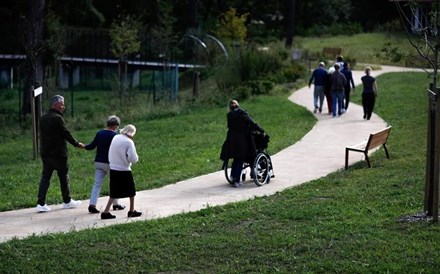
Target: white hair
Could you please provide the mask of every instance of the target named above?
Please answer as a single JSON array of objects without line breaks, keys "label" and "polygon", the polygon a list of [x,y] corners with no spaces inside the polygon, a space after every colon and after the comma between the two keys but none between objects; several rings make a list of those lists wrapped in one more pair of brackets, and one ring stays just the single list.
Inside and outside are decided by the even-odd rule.
[{"label": "white hair", "polygon": [[136,127],[133,125],[129,124],[130,125],[126,125],[124,128],[120,130],[120,134],[126,135],[130,137],[133,137],[136,133]]}]

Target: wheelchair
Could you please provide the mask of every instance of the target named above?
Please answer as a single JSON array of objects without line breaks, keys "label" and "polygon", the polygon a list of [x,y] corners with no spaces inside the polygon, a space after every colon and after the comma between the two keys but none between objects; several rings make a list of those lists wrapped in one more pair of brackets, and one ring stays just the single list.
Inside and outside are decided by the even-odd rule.
[{"label": "wheelchair", "polygon": [[[262,186],[266,184],[270,183],[271,178],[275,178],[272,162],[270,156],[267,151],[269,140],[269,135],[265,135],[257,132],[253,132],[252,135],[255,144],[256,150],[256,156],[252,163],[244,163],[242,168],[241,175],[241,181],[245,181],[246,179],[248,168],[250,169],[250,176],[251,178],[257,186]],[[231,170],[233,159],[229,159],[223,162],[223,168],[226,179],[229,183],[229,184],[234,185],[234,182],[230,175],[231,175]]]}]

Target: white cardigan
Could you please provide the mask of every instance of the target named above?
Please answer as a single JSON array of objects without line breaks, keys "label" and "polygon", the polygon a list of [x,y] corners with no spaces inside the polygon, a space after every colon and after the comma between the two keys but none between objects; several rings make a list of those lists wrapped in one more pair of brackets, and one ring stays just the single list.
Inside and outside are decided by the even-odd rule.
[{"label": "white cardigan", "polygon": [[138,157],[134,143],[130,138],[123,134],[119,134],[114,137],[111,143],[109,150],[109,163],[110,169],[120,171],[131,171],[131,163],[135,163],[138,161]]}]

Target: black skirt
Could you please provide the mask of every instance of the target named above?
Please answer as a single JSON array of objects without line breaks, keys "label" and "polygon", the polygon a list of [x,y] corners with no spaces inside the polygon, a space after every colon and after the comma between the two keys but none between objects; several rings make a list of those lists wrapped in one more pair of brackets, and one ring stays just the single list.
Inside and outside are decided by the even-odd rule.
[{"label": "black skirt", "polygon": [[110,170],[110,197],[113,198],[120,198],[133,197],[136,195],[135,186],[133,178],[132,173],[131,171],[122,171]]}]

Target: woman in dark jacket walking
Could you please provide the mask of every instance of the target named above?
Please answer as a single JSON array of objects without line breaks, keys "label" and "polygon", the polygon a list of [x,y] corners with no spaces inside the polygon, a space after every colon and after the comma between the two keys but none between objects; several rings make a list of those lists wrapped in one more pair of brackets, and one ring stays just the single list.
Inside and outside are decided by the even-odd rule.
[{"label": "woman in dark jacket walking", "polygon": [[227,136],[222,148],[220,159],[225,161],[233,157],[233,161],[231,171],[231,177],[236,187],[241,187],[240,181],[240,177],[243,165],[244,162],[251,163],[256,155],[256,148],[251,134],[253,130],[264,133],[264,130],[255,122],[253,120],[246,111],[240,108],[238,102],[232,99],[229,103],[229,111],[227,115],[227,121],[228,129]]},{"label": "woman in dark jacket walking", "polygon": [[372,76],[371,75],[371,71],[372,71],[371,67],[366,67],[365,72],[365,74],[361,79],[363,86],[362,99],[362,103],[364,112],[363,119],[371,120],[370,119],[371,117],[373,112],[376,99],[377,95],[377,84],[376,79]]}]

